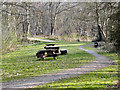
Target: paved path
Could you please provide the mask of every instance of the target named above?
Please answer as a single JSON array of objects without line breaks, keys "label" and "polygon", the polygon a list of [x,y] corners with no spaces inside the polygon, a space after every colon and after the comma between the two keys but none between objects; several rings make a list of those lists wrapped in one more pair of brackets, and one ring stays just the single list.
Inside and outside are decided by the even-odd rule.
[{"label": "paved path", "polygon": [[96,60],[86,65],[82,66],[78,68],[74,68],[63,71],[57,72],[59,73],[46,74],[41,76],[37,76],[33,78],[27,79],[22,80],[14,81],[3,83],[3,88],[32,88],[34,86],[40,85],[51,82],[57,80],[65,78],[70,78],[78,75],[87,73],[95,70],[98,69],[106,67],[112,65],[114,60],[108,58],[98,54],[96,52],[89,50],[83,49],[82,47],[84,46],[80,46],[79,49],[81,49],[95,56],[96,59],[94,59]]},{"label": "paved path", "polygon": [[39,39],[35,38],[29,38],[31,37],[27,38],[30,40],[34,40],[46,42],[57,42],[53,40]]}]

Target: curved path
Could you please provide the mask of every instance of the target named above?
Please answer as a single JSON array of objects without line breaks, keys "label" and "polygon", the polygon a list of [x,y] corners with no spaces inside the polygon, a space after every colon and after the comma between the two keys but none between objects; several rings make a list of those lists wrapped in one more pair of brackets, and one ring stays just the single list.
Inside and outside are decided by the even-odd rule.
[{"label": "curved path", "polygon": [[14,81],[3,83],[3,88],[32,88],[34,86],[40,85],[51,82],[57,80],[65,78],[70,78],[78,75],[87,73],[93,71],[97,69],[99,69],[112,65],[114,62],[115,61],[111,59],[101,55],[91,50],[83,49],[82,47],[87,45],[82,45],[84,46],[80,46],[79,49],[81,49],[89,53],[90,54],[94,55],[96,59],[94,59],[96,60],[90,63],[85,65],[78,68],[66,69],[68,70],[57,72],[59,73],[45,74],[41,76],[37,76],[32,78],[27,79],[23,79],[16,81]]}]

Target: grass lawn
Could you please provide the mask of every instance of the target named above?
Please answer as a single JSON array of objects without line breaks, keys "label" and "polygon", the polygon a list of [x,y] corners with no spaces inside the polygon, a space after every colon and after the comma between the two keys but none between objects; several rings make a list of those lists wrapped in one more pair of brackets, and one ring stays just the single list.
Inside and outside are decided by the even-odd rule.
[{"label": "grass lawn", "polygon": [[44,42],[45,43],[39,43],[31,45],[22,46],[18,46],[18,50],[17,50],[13,52],[2,55],[2,81],[8,81],[17,79],[26,78],[30,77],[44,74],[49,73],[56,72],[62,70],[68,69],[69,68],[80,67],[80,66],[85,64],[94,60],[94,56],[93,56],[89,54],[84,51],[78,49],[78,46],[88,44],[88,43],[69,42],[56,42],[55,44],[58,46],[60,46],[60,49],[66,49],[68,50],[68,54],[66,55],[61,55],[57,57],[57,60],[54,60],[53,57],[49,57],[45,58],[45,61],[42,61],[35,57],[37,51],[40,50],[44,49],[45,44],[49,44]]},{"label": "grass lawn", "polygon": [[93,47],[94,46],[87,46],[82,48],[92,50],[96,52],[97,52],[97,53],[110,58],[115,60],[115,62],[117,65],[118,61],[117,53],[105,52],[102,51],[98,49]]},{"label": "grass lawn", "polygon": [[[53,82],[43,85],[38,86],[37,88],[88,88],[93,90],[93,88],[108,88],[108,86],[116,84],[118,81],[118,76],[117,78],[118,70],[118,66],[116,65],[112,65],[108,67],[101,69],[93,71],[95,72],[90,72],[90,73],[77,76],[72,78],[64,79],[54,82]],[[102,55],[107,56],[110,58],[115,59],[116,64],[118,61],[117,55],[113,53],[102,52],[98,51],[98,53]],[[95,51],[97,51],[97,49],[91,46],[90,47],[88,46],[83,48],[88,49]]]},{"label": "grass lawn", "polygon": [[111,66],[100,70],[97,70],[93,72],[91,72],[87,74],[80,75],[72,78],[59,80],[60,81],[52,82],[44,85],[40,85],[39,87],[36,88],[107,88],[108,85],[113,85],[118,81],[116,69],[118,68],[115,66]]}]

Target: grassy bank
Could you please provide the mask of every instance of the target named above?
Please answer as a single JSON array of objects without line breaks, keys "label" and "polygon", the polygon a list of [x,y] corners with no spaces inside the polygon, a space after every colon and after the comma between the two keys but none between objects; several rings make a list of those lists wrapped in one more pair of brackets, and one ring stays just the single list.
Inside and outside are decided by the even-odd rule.
[{"label": "grassy bank", "polygon": [[118,71],[117,73],[118,69],[118,66],[116,65],[118,61],[117,55],[114,53],[103,52],[99,51],[95,48],[92,46],[88,46],[83,48],[88,49],[95,51],[96,51],[100,54],[106,56],[110,58],[115,59],[115,65],[112,65],[108,67],[101,69],[93,71],[95,72],[90,72],[90,73],[77,76],[72,78],[64,79],[54,82],[49,83],[44,85],[40,85],[39,87],[36,88],[89,88],[89,89],[91,88],[92,90],[96,88],[107,88],[112,85],[115,85],[118,81],[118,76],[117,78]]},{"label": "grassy bank", "polygon": [[2,81],[8,81],[18,79],[30,77],[44,74],[49,73],[56,72],[62,70],[68,69],[69,68],[80,67],[80,66],[85,64],[94,60],[94,58],[93,56],[89,54],[84,51],[78,49],[78,46],[88,44],[88,43],[69,42],[56,42],[56,45],[61,47],[59,48],[62,49],[66,49],[68,50],[68,54],[66,55],[61,55],[57,57],[57,60],[55,60],[51,57],[49,57],[45,58],[45,61],[40,61],[42,60],[37,59],[35,55],[38,50],[40,50],[44,49],[45,44],[49,44],[44,42],[45,43],[39,43],[31,45],[22,46],[18,46],[18,50],[13,52],[2,55]]}]

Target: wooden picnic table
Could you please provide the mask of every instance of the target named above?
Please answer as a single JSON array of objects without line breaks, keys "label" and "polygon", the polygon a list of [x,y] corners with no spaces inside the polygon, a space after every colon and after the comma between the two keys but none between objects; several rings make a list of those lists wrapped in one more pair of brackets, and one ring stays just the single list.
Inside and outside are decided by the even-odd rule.
[{"label": "wooden picnic table", "polygon": [[37,58],[41,58],[43,61],[45,57],[53,57],[55,59],[56,56],[62,55],[66,55],[67,54],[67,50],[65,49],[61,49],[60,52],[62,53],[59,53],[59,46],[55,46],[51,45],[53,46],[48,45],[48,46],[43,47],[46,49],[44,50],[39,50],[36,54]]}]

